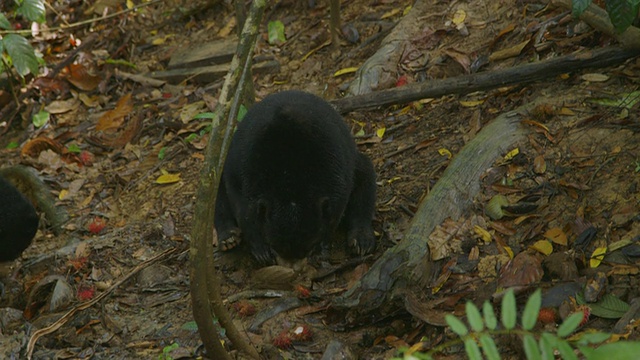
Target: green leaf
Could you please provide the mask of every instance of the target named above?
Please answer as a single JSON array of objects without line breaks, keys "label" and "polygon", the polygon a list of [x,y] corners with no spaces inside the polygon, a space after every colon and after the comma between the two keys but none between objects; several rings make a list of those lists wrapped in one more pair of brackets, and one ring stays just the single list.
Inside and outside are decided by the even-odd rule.
[{"label": "green leaf", "polygon": [[462,336],[466,336],[468,334],[468,330],[464,323],[456,317],[450,314],[446,314],[448,315],[445,315],[445,320],[453,332],[462,337]]},{"label": "green leaf", "polygon": [[629,304],[621,300],[612,294],[608,293],[603,296],[600,300],[595,303],[589,304],[591,310],[591,314],[599,317],[611,319],[617,319],[621,317],[629,310],[630,306]]},{"label": "green leaf", "polygon": [[22,36],[14,34],[7,34],[2,40],[4,47],[11,58],[16,69],[21,76],[24,76],[30,73],[37,75],[38,71],[38,61],[34,51],[27,39]]},{"label": "green leaf", "polygon": [[572,3],[572,15],[574,18],[578,18],[588,7],[592,2],[592,0],[573,0]]},{"label": "green leaf", "polygon": [[611,337],[611,334],[607,333],[599,332],[594,332],[592,333],[583,333],[578,340],[577,343],[581,345],[596,344],[602,343],[603,342],[607,340]]},{"label": "green leaf", "polygon": [[531,330],[536,324],[541,305],[541,289],[537,289],[528,299],[523,312],[522,319],[522,323],[523,329],[527,330]]},{"label": "green leaf", "polygon": [[556,343],[557,338],[553,335],[549,333],[542,333],[542,334],[539,340],[539,344],[540,346],[542,359],[547,360],[555,360],[554,352],[554,348]]},{"label": "green leaf", "polygon": [[240,122],[243,120],[248,110],[247,107],[241,104],[238,110],[237,121]]},{"label": "green leaf", "polygon": [[515,296],[513,290],[509,289],[504,296],[502,300],[501,309],[501,318],[503,326],[508,330],[510,330],[514,328],[516,324],[516,313],[517,313]]},{"label": "green leaf", "polygon": [[159,152],[158,154],[158,158],[159,160],[163,160],[166,156],[167,147],[162,147]]},{"label": "green leaf", "polygon": [[7,143],[6,149],[13,149],[18,147],[20,145],[17,142],[13,141],[8,144]]},{"label": "green leaf", "polygon": [[190,331],[194,332],[198,330],[197,323],[194,321],[190,321],[185,323],[181,326],[181,329]]},{"label": "green leaf", "polygon": [[466,304],[466,309],[467,319],[473,331],[477,332],[481,332],[484,328],[483,320],[481,315],[477,307],[470,300]]},{"label": "green leaf", "polygon": [[621,108],[632,109],[640,100],[640,91],[634,91],[630,92],[626,92],[622,93],[617,96],[613,97],[597,97],[589,98],[585,101],[592,103],[603,106],[608,106],[617,108]]},{"label": "green leaf", "polygon": [[67,151],[71,152],[72,153],[80,153],[81,151],[80,147],[76,144],[72,143],[67,146]]},{"label": "green leaf", "polygon": [[540,360],[542,359],[540,351],[538,347],[538,344],[533,336],[529,334],[525,334],[523,340],[524,350],[527,360]]},{"label": "green leaf", "polygon": [[492,337],[488,334],[485,333],[480,336],[479,340],[486,358],[490,360],[500,360],[501,358],[498,350]]},{"label": "green leaf", "polygon": [[43,126],[48,122],[50,118],[50,114],[47,112],[42,110],[32,116],[32,121],[33,125],[37,128],[39,128]]},{"label": "green leaf", "polygon": [[638,354],[640,354],[640,342],[636,341],[619,341],[621,342],[609,343],[601,346],[596,349],[586,349],[580,348],[587,359],[592,360],[633,360],[638,359]]},{"label": "green leaf", "polygon": [[0,12],[0,28],[7,30],[12,30],[12,28],[11,24],[3,13]]},{"label": "green leaf", "polygon": [[612,23],[617,32],[620,33],[624,32],[632,23],[637,15],[640,4],[637,0],[607,0],[605,3],[607,12]]},{"label": "green leaf", "polygon": [[569,335],[574,332],[582,321],[584,316],[583,312],[578,312],[571,315],[563,321],[563,323],[558,327],[557,334],[559,337],[563,338]]},{"label": "green leaf", "polygon": [[268,24],[268,40],[269,44],[274,45],[280,44],[285,42],[286,40],[284,33],[284,26],[281,21],[277,20],[278,21],[270,21]]},{"label": "green leaf", "polygon": [[212,119],[215,117],[215,113],[213,112],[202,112],[204,113],[200,113],[194,116],[193,119]]},{"label": "green leaf", "polygon": [[17,14],[24,16],[30,21],[41,23],[45,23],[45,8],[43,0],[25,0],[22,4],[16,11]]},{"label": "green leaf", "polygon": [[185,140],[188,144],[189,143],[196,140],[200,137],[200,135],[193,133],[189,135],[185,138]]},{"label": "green leaf", "polygon": [[573,349],[569,344],[568,342],[562,339],[559,339],[557,343],[557,347],[562,359],[565,360],[578,360],[578,358]]},{"label": "green leaf", "polygon": [[465,350],[467,355],[470,360],[482,360],[482,356],[479,348],[477,343],[476,343],[474,339],[469,337],[464,340]]},{"label": "green leaf", "polygon": [[496,318],[494,310],[491,304],[487,301],[485,301],[483,305],[483,312],[484,320],[486,325],[488,329],[495,330],[497,327],[497,318]]}]

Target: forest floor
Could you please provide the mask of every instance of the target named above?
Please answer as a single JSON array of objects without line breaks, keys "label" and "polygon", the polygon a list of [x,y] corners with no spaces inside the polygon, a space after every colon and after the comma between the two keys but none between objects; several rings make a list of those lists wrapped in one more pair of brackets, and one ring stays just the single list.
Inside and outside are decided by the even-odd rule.
[{"label": "forest floor", "polygon": [[[640,177],[639,58],[615,67],[572,73],[527,85],[515,85],[484,92],[422,100],[400,106],[355,111],[345,115],[360,150],[372,159],[377,173],[377,209],[374,226],[380,242],[374,255],[350,267],[341,267],[349,255],[333,252],[328,267],[336,271],[316,282],[310,279],[329,269],[317,269],[303,261],[290,268],[259,269],[248,256],[234,252],[215,254],[223,278],[222,293],[241,330],[266,358],[320,359],[331,339],[340,340],[361,359],[388,359],[398,354],[398,348],[421,342],[424,349],[446,342],[452,334],[443,327],[429,325],[405,312],[340,332],[323,316],[328,303],[361,277],[380,254],[400,241],[418,206],[455,155],[495,116],[542,97],[571,100],[559,105],[540,105],[527,116],[528,140],[509,149],[485,174],[473,214],[445,222],[430,238],[442,270],[434,295],[444,300],[432,312],[463,314],[466,300],[480,305],[508,283],[545,288],[544,305],[554,312],[550,327],[576,308],[571,299],[585,287],[597,289],[592,304],[614,296],[624,302],[607,317],[596,309],[583,327],[638,338],[637,323],[617,323],[639,295]],[[213,111],[223,79],[204,84],[193,81],[161,85],[122,76],[122,72],[144,75],[166,69],[173,53],[236,35],[234,12],[222,5],[166,0],[81,27],[39,35],[33,42],[50,65],[69,57],[75,44],[93,32],[98,37],[78,55],[72,68],[49,80],[37,79],[27,87],[35,87],[8,131],[0,126],[0,165],[23,164],[36,169],[71,216],[59,237],[42,225],[32,245],[14,265],[1,305],[0,358],[21,358],[34,331],[51,325],[70,309],[109,291],[97,304],[73,313],[59,328],[37,339],[33,358],[92,358],[96,359],[191,358],[204,352],[193,318],[189,290],[189,240],[198,175],[202,167],[208,120],[195,115]],[[614,40],[569,17],[564,9],[545,7],[546,3],[510,1],[437,2],[424,18],[424,32],[413,37],[400,60],[394,86],[468,74],[483,56],[491,59],[480,71],[490,71],[611,45]],[[278,61],[279,69],[253,76],[257,98],[284,89],[303,89],[329,100],[341,97],[355,73],[337,71],[359,66],[377,50],[382,33],[400,21],[411,0],[342,1],[341,17],[347,31],[337,50],[330,45],[328,3],[309,9],[306,2],[282,1],[267,9],[255,53]],[[98,1],[89,9],[86,1],[58,2],[58,16],[50,12],[46,24],[73,23],[100,16],[109,4],[122,11],[125,1]],[[287,42],[273,45],[267,41],[267,21],[283,22]],[[301,325],[309,328],[312,336],[294,342],[288,350],[274,347]],[[503,218],[486,210],[490,200],[500,194],[509,205]],[[623,248],[608,252],[602,261],[590,262],[593,252],[626,240]],[[505,341],[500,348],[505,358],[522,358],[519,347]],[[31,116],[43,109],[51,114],[47,125],[34,129]],[[140,270],[135,267],[169,249],[177,249]],[[294,309],[278,311],[291,298],[303,298]],[[516,280],[500,272],[512,258],[510,266],[518,276]],[[275,315],[263,323],[258,320],[266,310]],[[463,358],[462,353],[453,353],[448,358]]]}]

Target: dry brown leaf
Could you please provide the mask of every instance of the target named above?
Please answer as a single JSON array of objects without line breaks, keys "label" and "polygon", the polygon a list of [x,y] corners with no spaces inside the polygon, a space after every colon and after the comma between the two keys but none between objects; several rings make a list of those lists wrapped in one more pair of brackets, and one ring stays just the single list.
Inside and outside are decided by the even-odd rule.
[{"label": "dry brown leaf", "polygon": [[126,128],[122,131],[114,135],[110,136],[105,135],[100,138],[99,142],[106,146],[114,148],[121,148],[132,141],[140,132],[142,129],[143,122],[141,118],[136,116],[131,119],[128,123]]},{"label": "dry brown leaf", "polygon": [[97,87],[102,80],[102,77],[91,74],[85,66],[81,64],[72,64],[67,67],[68,73],[67,80],[79,89],[85,91],[91,91],[97,88]]},{"label": "dry brown leaf", "polygon": [[557,227],[556,228],[552,228],[546,231],[544,235],[545,239],[546,238],[554,243],[565,246],[567,245],[567,237],[563,230],[561,228]]},{"label": "dry brown leaf", "polygon": [[535,173],[540,174],[544,174],[546,171],[546,162],[543,155],[538,155],[534,160],[534,167],[533,169]]},{"label": "dry brown leaf", "polygon": [[37,158],[42,151],[51,150],[58,154],[62,154],[64,150],[64,146],[55,140],[42,136],[41,136],[27,142],[23,147],[21,151],[21,156],[26,157]]},{"label": "dry brown leaf", "polygon": [[502,269],[499,276],[498,283],[499,288],[507,288],[517,286],[529,286],[537,283],[542,279],[543,271],[540,258],[536,255],[525,251],[518,254],[505,266]]},{"label": "dry brown leaf", "polygon": [[125,116],[129,115],[133,110],[133,105],[131,101],[131,93],[129,93],[120,98],[117,103],[115,108],[104,113],[98,121],[98,123],[96,126],[96,130],[103,131],[109,129],[116,129],[121,126],[124,121]]}]

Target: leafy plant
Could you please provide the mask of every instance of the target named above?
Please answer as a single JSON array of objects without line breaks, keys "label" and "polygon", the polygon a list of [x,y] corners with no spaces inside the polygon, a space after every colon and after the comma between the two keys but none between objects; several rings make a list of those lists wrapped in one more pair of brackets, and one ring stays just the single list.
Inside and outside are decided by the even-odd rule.
[{"label": "leafy plant", "polygon": [[[33,48],[25,37],[17,33],[9,33],[5,35],[0,35],[0,55],[3,59],[0,63],[0,71],[5,71],[7,66],[13,66],[20,76],[24,76],[30,73],[37,74],[39,63],[38,59]],[[9,14],[9,18],[6,13],[0,13],[0,28],[6,30],[13,30],[13,26],[9,20],[10,17],[15,20],[16,17],[20,16],[31,22],[43,23],[45,20],[45,11],[44,0],[15,0],[16,8]]]},{"label": "leafy plant", "polygon": [[578,356],[574,350],[578,349],[586,359],[594,360],[599,359],[635,359],[640,352],[640,342],[622,341],[609,343],[596,348],[591,346],[601,344],[610,338],[611,334],[600,332],[586,332],[574,335],[569,339],[585,318],[581,311],[570,315],[557,329],[555,333],[543,332],[534,329],[541,306],[542,297],[540,288],[529,297],[522,313],[520,327],[517,323],[517,309],[515,296],[512,290],[507,291],[502,300],[500,325],[492,307],[488,301],[483,304],[482,312],[471,302],[466,303],[466,315],[469,327],[460,319],[452,315],[446,315],[445,319],[451,330],[457,335],[459,339],[434,348],[425,353],[413,352],[404,348],[402,357],[395,358],[395,360],[416,360],[433,359],[433,355],[455,344],[463,343],[467,357],[472,360],[484,359],[499,360],[501,357],[495,342],[495,338],[501,335],[517,335],[522,338],[524,351],[527,359],[555,359],[555,352],[559,353],[562,359],[577,360]]},{"label": "leafy plant", "polygon": [[164,347],[161,354],[159,355],[158,356],[158,360],[172,360],[174,359],[170,356],[170,352],[180,347],[180,345],[176,343]]},{"label": "leafy plant", "polygon": [[[620,33],[624,32],[633,22],[637,18],[640,8],[640,0],[605,0],[606,10],[613,25],[617,32]],[[592,0],[572,0],[572,15],[577,18],[585,11],[592,2]]]}]

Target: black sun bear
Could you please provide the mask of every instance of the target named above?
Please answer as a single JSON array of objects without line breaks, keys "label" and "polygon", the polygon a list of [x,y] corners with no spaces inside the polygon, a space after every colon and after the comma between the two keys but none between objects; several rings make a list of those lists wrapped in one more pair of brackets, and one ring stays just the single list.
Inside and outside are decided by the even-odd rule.
[{"label": "black sun bear", "polygon": [[8,261],[16,259],[30,244],[38,229],[39,218],[32,203],[7,180],[0,176],[0,262]]},{"label": "black sun bear", "polygon": [[376,243],[372,227],[375,205],[375,173],[371,161],[358,151],[349,129],[339,114],[325,101],[314,95],[299,91],[284,91],[266,97],[250,109],[238,125],[228,152],[216,201],[215,224],[222,250],[228,250],[242,243],[261,265],[274,264],[277,255],[287,259],[301,259],[316,250],[324,253],[329,247],[330,241],[338,227],[345,228],[350,248],[359,255],[373,251]]}]

